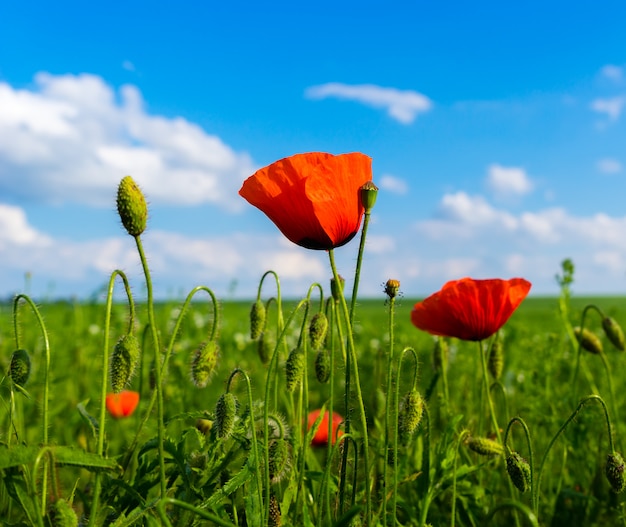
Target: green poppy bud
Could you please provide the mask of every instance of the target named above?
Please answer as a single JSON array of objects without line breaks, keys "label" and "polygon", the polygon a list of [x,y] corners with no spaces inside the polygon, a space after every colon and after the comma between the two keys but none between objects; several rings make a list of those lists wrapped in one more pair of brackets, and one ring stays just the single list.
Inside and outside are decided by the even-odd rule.
[{"label": "green poppy bud", "polygon": [[531,473],[530,466],[526,460],[521,457],[518,453],[512,452],[506,459],[506,466],[507,472],[512,482],[519,491],[523,493],[529,490],[531,485]]},{"label": "green poppy bud", "polygon": [[148,214],[147,204],[143,194],[131,176],[125,176],[121,181],[118,188],[117,197],[117,210],[123,225],[127,232],[132,236],[136,237],[143,233],[146,227]]},{"label": "green poppy bud", "polygon": [[318,312],[311,319],[309,327],[309,335],[312,349],[317,350],[321,347],[326,337],[328,326],[328,320],[324,312]]},{"label": "green poppy bud", "polygon": [[110,367],[111,385],[114,393],[119,393],[127,387],[140,361],[140,349],[139,342],[133,334],[129,334],[120,338],[113,351],[111,358]]},{"label": "green poppy bud", "polygon": [[256,340],[262,333],[265,327],[266,317],[266,308],[264,303],[258,298],[252,306],[250,313],[250,336],[252,340]]},{"label": "green poppy bud", "polygon": [[193,354],[190,369],[191,377],[192,381],[196,387],[201,388],[206,387],[215,371],[217,367],[219,355],[219,349],[216,341],[211,341],[202,344]]},{"label": "green poppy bud", "polygon": [[473,451],[480,455],[487,456],[493,456],[500,455],[504,453],[504,449],[501,444],[491,439],[483,438],[475,438],[471,437],[467,442],[468,447]]},{"label": "green poppy bud", "polygon": [[234,430],[235,421],[237,406],[237,399],[232,393],[226,392],[220,396],[216,404],[215,413],[215,419],[212,425],[215,427],[218,438],[223,439],[230,437]]},{"label": "green poppy bud", "polygon": [[18,349],[13,352],[10,363],[9,372],[9,376],[14,384],[18,385],[23,387],[28,380],[31,370],[31,363],[29,355],[27,351],[23,349]]},{"label": "green poppy bud", "polygon": [[603,352],[603,348],[602,343],[598,337],[592,332],[586,328],[581,331],[581,327],[574,327],[574,333],[576,337],[582,348],[591,353],[596,354],[600,354]]},{"label": "green poppy bud", "polygon": [[616,349],[623,351],[625,350],[625,339],[624,334],[621,327],[614,318],[610,317],[605,317],[602,322],[603,329],[607,337]]},{"label": "green poppy bud", "polygon": [[290,353],[287,359],[285,367],[286,375],[286,385],[288,392],[293,392],[300,383],[304,372],[304,360],[305,358],[304,354],[300,348],[295,348]]}]

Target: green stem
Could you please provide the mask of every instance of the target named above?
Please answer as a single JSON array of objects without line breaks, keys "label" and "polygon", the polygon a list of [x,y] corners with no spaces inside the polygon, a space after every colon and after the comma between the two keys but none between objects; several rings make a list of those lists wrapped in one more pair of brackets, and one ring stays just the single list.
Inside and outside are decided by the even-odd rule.
[{"label": "green stem", "polygon": [[370,219],[370,212],[364,212],[363,226],[361,232],[360,241],[355,270],[355,276],[351,300],[350,315],[349,319],[350,321],[350,326],[352,326],[358,293],[358,289],[360,280],[360,276],[365,246],[366,237]]},{"label": "green stem", "polygon": [[166,492],[165,458],[164,443],[164,412],[162,386],[162,376],[164,372],[162,367],[160,347],[160,343],[154,311],[153,289],[151,277],[141,239],[139,235],[134,237],[140,258],[146,283],[148,318],[152,336],[152,342],[154,347],[155,369],[155,386],[157,402],[157,445],[159,460],[159,470],[160,496],[165,498]]},{"label": "green stem", "polygon": [[[387,367],[386,397],[385,408],[385,431],[383,461],[383,481],[385,487],[382,498],[382,523],[383,527],[387,525],[386,517],[387,515],[387,484],[388,460],[390,437],[390,417],[392,394],[392,371],[394,351],[394,317],[395,297],[389,298],[389,328],[390,346],[388,354]],[[394,476],[397,469],[397,461],[395,456],[396,452],[394,451],[393,464]],[[395,503],[392,512],[393,524],[395,527],[396,521]],[[394,400],[394,415],[397,415],[397,400]],[[394,439],[397,434],[397,430],[394,426]],[[394,485],[393,492],[395,501],[396,489]]]},{"label": "green stem", "polygon": [[[354,371],[354,387],[356,392],[359,408],[362,426],[364,454],[363,459],[365,475],[366,506],[365,525],[371,525],[371,485],[369,469],[370,465],[369,460],[369,445],[367,421],[361,388],[359,377],[358,363],[352,330],[351,319],[341,282],[336,267],[333,248],[329,252],[330,265],[335,282],[340,292],[340,302],[347,328],[348,352],[349,357],[346,361],[346,371],[349,371],[347,365],[351,360]],[[348,392],[349,385],[346,382],[346,392]],[[347,424],[345,429],[349,431]]]},{"label": "green stem", "polygon": [[482,344],[482,341],[477,342],[481,359],[482,371],[484,390],[487,398],[492,424],[495,430],[499,443],[502,444],[501,433],[499,428],[495,411],[489,387],[489,381],[485,355]]}]

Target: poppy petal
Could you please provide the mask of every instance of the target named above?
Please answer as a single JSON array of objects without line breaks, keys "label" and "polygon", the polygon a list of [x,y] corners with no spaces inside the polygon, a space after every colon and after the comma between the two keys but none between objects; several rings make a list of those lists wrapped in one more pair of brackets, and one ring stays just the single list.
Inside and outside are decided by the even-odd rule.
[{"label": "poppy petal", "polygon": [[126,390],[118,393],[111,393],[106,396],[106,406],[109,413],[113,418],[118,419],[130,416],[135,410],[138,404],[140,397],[139,392]]}]

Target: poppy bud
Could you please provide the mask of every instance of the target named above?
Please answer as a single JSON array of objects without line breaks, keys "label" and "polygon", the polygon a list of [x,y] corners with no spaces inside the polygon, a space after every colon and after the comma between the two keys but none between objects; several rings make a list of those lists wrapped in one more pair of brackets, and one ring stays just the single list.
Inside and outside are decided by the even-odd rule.
[{"label": "poppy bud", "polygon": [[320,383],[327,383],[330,377],[331,369],[331,364],[330,355],[327,349],[320,349],[317,353],[315,361],[315,371],[317,379]]},{"label": "poppy bud", "polygon": [[252,306],[250,313],[250,336],[252,340],[256,340],[262,333],[265,326],[266,316],[266,309],[264,303],[258,298]]},{"label": "poppy bud", "polygon": [[400,281],[393,279],[389,279],[386,283],[384,289],[385,294],[391,299],[395,298],[399,294]]},{"label": "poppy bud", "polygon": [[14,384],[21,386],[25,385],[30,375],[31,367],[31,363],[29,355],[27,351],[23,349],[18,349],[13,352],[10,363],[9,372],[9,376]]},{"label": "poppy bud", "polygon": [[626,485],[626,482],[624,474],[625,465],[622,456],[617,452],[607,455],[606,476],[614,492],[618,493],[623,491]]},{"label": "poppy bud", "polygon": [[226,392],[220,396],[216,404],[214,425],[216,429],[217,437],[224,439],[229,438],[234,429],[235,420],[237,405],[237,399],[232,393]]},{"label": "poppy bud", "polygon": [[269,510],[268,527],[281,527],[281,521],[282,523],[280,505],[275,495],[272,493],[270,497]]},{"label": "poppy bud", "polygon": [[605,333],[607,337],[616,349],[623,351],[625,350],[625,339],[624,334],[621,327],[614,318],[610,317],[605,317],[602,321],[602,325]]},{"label": "poppy bud", "polygon": [[270,481],[273,483],[277,483],[283,480],[285,476],[289,473],[291,462],[291,457],[288,442],[282,438],[271,439],[268,446],[269,466],[269,471]]},{"label": "poppy bud", "polygon": [[423,414],[423,410],[424,402],[420,394],[416,389],[411,389],[404,397],[400,405],[398,417],[398,427],[400,436],[405,439],[412,435],[419,425]]},{"label": "poppy bud", "polygon": [[285,367],[286,375],[286,386],[288,392],[293,392],[301,381],[304,369],[304,354],[300,348],[294,348],[290,353],[287,359]]},{"label": "poppy bud", "polygon": [[146,227],[148,212],[145,197],[131,176],[125,176],[121,181],[118,188],[117,197],[117,210],[123,225],[127,232],[132,236],[136,237],[143,233]]},{"label": "poppy bud", "polygon": [[362,203],[366,214],[369,214],[373,208],[377,199],[378,187],[370,180],[365,183],[360,189],[360,194]]},{"label": "poppy bud", "polygon": [[523,493],[529,490],[531,485],[531,473],[530,466],[526,460],[521,457],[518,453],[512,452],[506,459],[506,466],[507,472],[512,482],[519,491]]},{"label": "poppy bud", "polygon": [[318,312],[311,319],[309,327],[309,333],[312,350],[319,350],[325,339],[328,327],[328,320],[324,312]]},{"label": "poppy bud", "polygon": [[603,352],[603,348],[602,343],[598,337],[593,333],[586,328],[581,331],[581,327],[574,327],[574,333],[576,337],[582,348],[594,354],[600,354]]},{"label": "poppy bud", "polygon": [[127,387],[139,363],[140,357],[140,349],[139,342],[133,334],[129,334],[120,338],[115,347],[112,354],[110,366],[111,384],[114,393],[118,393]]},{"label": "poppy bud", "polygon": [[471,437],[467,442],[468,447],[473,451],[481,455],[486,456],[494,456],[503,454],[504,448],[497,442],[493,440],[485,438],[475,438]]},{"label": "poppy bud", "polygon": [[206,387],[216,369],[218,361],[219,351],[218,345],[214,340],[201,344],[199,348],[193,353],[190,370],[192,381],[196,387],[201,388]]},{"label": "poppy bud", "polygon": [[49,515],[50,524],[55,527],[74,527],[78,526],[78,518],[73,508],[66,500],[61,498],[55,501],[52,505],[49,511]]},{"label": "poppy bud", "polygon": [[338,276],[340,283],[340,285],[336,283],[335,279],[333,277],[330,282],[331,286],[331,292],[333,299],[338,303],[342,295],[345,284],[345,279],[340,275]]},{"label": "poppy bud", "polygon": [[502,342],[498,335],[492,344],[489,355],[488,362],[488,369],[491,374],[496,381],[501,377],[504,365],[504,352]]},{"label": "poppy bud", "polygon": [[266,365],[269,363],[273,349],[273,344],[271,340],[262,332],[259,337],[259,339],[257,342],[257,351],[260,359],[263,364]]}]

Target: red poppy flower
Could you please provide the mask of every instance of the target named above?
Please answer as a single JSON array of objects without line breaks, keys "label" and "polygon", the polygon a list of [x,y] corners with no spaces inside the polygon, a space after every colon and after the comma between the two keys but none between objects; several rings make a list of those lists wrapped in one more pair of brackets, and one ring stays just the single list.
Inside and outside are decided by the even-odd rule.
[{"label": "red poppy flower", "polygon": [[259,170],[245,181],[238,194],[266,214],[289,240],[308,249],[327,250],[344,245],[352,239],[358,231],[364,211],[360,196],[360,187],[372,179],[371,158],[361,153],[352,153],[335,156],[327,153],[314,152],[287,157]]},{"label": "red poppy flower", "polygon": [[506,280],[497,279],[477,280],[468,278],[447,282],[441,290],[415,305],[411,314],[412,323],[418,328],[434,335],[452,337],[472,341],[480,341],[496,333],[506,322],[527,295],[531,287],[531,283],[521,278]]},{"label": "red poppy flower", "polygon": [[127,417],[131,415],[137,407],[140,397],[138,392],[134,391],[124,391],[117,393],[111,393],[106,396],[106,407],[111,416],[116,419]]},{"label": "red poppy flower", "polygon": [[[324,446],[328,444],[328,424],[329,412],[326,411],[315,434],[312,439],[311,444],[314,446]],[[338,427],[343,423],[344,419],[340,414],[333,412],[332,421],[332,444],[335,444],[337,438],[343,434],[341,430],[337,433]],[[317,409],[312,411],[308,415],[308,429],[310,429],[318,418],[322,410]]]}]

